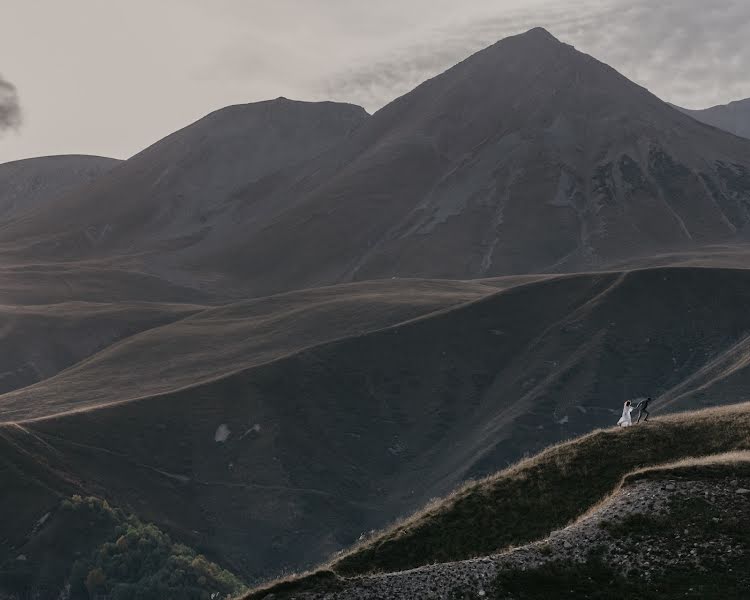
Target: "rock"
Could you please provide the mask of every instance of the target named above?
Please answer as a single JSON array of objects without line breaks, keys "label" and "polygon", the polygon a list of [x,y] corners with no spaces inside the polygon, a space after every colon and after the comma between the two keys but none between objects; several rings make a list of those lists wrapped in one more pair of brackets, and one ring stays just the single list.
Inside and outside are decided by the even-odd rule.
[{"label": "rock", "polygon": [[569,549],[572,548],[572,544],[568,541],[566,540],[563,545],[565,549]]},{"label": "rock", "polygon": [[673,491],[677,488],[676,487],[675,485],[670,483],[665,486],[665,489],[668,491]]},{"label": "rock", "polygon": [[735,490],[736,495],[737,494],[744,495],[750,494],[750,489],[743,488],[739,488]]},{"label": "rock", "polygon": [[731,486],[736,487],[738,486],[738,480],[732,480],[730,483]]}]

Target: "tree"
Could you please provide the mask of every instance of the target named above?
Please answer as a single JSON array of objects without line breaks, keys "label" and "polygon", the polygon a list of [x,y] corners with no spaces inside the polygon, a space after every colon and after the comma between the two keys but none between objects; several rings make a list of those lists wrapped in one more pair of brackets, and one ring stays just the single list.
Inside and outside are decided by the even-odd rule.
[{"label": "tree", "polygon": [[99,568],[93,568],[88,574],[86,578],[86,588],[91,599],[96,597],[97,592],[102,591],[102,589],[106,583],[107,579],[105,573]]}]

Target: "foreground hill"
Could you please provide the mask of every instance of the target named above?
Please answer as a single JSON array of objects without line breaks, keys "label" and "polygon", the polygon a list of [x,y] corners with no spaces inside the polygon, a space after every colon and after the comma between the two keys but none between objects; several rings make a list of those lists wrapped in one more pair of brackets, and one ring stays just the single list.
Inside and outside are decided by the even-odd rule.
[{"label": "foreground hill", "polygon": [[691,251],[739,239],[750,218],[750,142],[693,120],[595,59],[560,42],[542,29],[505,39],[471,57],[369,116],[359,107],[329,103],[303,103],[280,100],[220,110],[147,149],[66,201],[0,232],[4,260],[114,258],[175,283],[246,297],[343,282],[398,276],[461,279],[521,273],[586,270],[666,252]]},{"label": "foreground hill", "polygon": [[681,111],[700,121],[742,137],[746,138],[750,138],[750,99],[745,99],[732,102],[725,105],[720,105],[705,109],[697,110],[686,109],[680,108]]},{"label": "foreground hill", "polygon": [[[741,523],[749,517],[750,471],[750,410],[748,404],[663,418],[629,429],[602,430],[552,448],[484,480],[465,486],[443,501],[435,501],[419,513],[334,560],[324,571],[254,591],[248,598],[331,598],[339,600],[378,598],[600,598],[607,591],[623,598],[726,597],[739,597],[749,582],[745,568],[750,541]],[[392,572],[356,578],[353,574]]]},{"label": "foreground hill", "polygon": [[15,547],[24,541],[30,527],[62,493],[102,496],[139,514],[251,581],[289,567],[309,565],[355,541],[358,536],[449,492],[468,478],[485,475],[547,445],[616,422],[622,401],[647,394],[657,397],[656,411],[736,401],[732,382],[745,376],[744,354],[737,351],[750,331],[747,310],[750,271],[709,269],[660,269],[474,283],[385,281],[295,293],[204,312],[122,342],[44,383],[0,396],[1,420],[22,422],[4,427],[6,469],[2,479],[6,506],[24,505],[23,511],[0,511],[1,524]]}]

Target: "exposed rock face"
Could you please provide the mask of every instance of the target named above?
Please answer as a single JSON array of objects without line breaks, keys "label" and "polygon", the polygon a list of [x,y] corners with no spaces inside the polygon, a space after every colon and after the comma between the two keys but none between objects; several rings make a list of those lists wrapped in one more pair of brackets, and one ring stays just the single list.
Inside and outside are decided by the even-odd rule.
[{"label": "exposed rock face", "polygon": [[[506,598],[495,582],[498,573],[505,571],[524,571],[554,562],[585,564],[590,558],[592,549],[596,549],[597,556],[626,576],[646,583],[675,568],[688,566],[697,570],[716,565],[716,561],[729,565],[746,556],[750,549],[720,526],[722,518],[714,515],[708,525],[697,518],[692,530],[690,526],[673,536],[665,537],[662,531],[641,530],[634,519],[643,516],[650,519],[671,519],[684,503],[698,501],[710,508],[712,514],[724,515],[727,520],[742,520],[750,516],[750,501],[739,499],[728,478],[716,481],[686,480],[654,480],[638,482],[619,491],[608,503],[571,526],[553,533],[548,539],[492,556],[472,560],[434,565],[408,571],[365,577],[334,583],[329,591],[295,595],[301,600],[408,600],[416,598],[442,600],[457,598]],[[702,532],[713,526],[716,534],[707,538]],[[629,530],[637,536],[630,538]]]}]

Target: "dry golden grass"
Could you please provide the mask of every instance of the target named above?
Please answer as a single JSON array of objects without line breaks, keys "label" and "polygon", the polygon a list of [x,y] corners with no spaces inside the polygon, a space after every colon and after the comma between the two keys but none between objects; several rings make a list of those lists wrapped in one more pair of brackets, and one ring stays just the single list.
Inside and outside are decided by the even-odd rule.
[{"label": "dry golden grass", "polygon": [[[614,492],[640,478],[720,473],[727,467],[750,466],[750,403],[652,419],[648,424],[626,429],[615,428],[595,431],[578,439],[553,446],[490,477],[466,484],[444,499],[433,502],[404,521],[353,548],[317,570],[283,582],[283,591],[315,586],[315,581],[334,581],[335,576],[351,576],[382,571],[396,571],[436,562],[446,562],[471,558],[543,538],[552,531],[577,520],[606,501]],[[262,598],[265,593],[282,591],[271,584],[252,593],[248,598]]]}]

